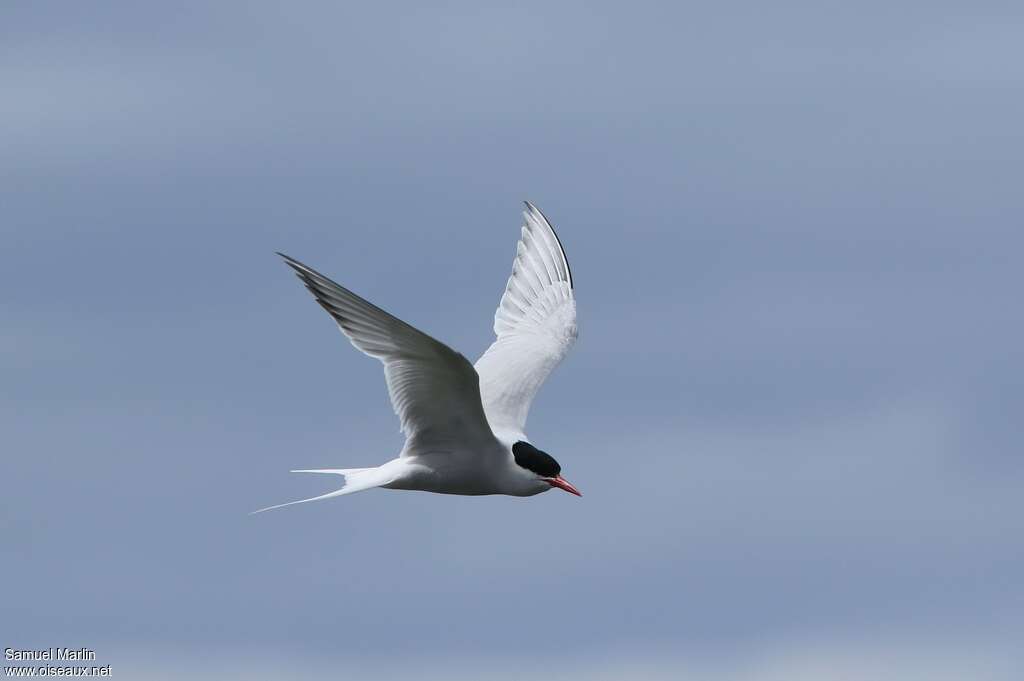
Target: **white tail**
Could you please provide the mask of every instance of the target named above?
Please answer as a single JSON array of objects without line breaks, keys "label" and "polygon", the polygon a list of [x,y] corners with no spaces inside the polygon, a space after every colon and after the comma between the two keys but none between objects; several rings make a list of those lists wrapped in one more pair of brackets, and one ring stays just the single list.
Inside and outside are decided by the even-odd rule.
[{"label": "white tail", "polygon": [[345,483],[342,488],[328,493],[310,498],[293,501],[267,507],[251,512],[251,515],[291,505],[321,500],[377,487],[391,482],[391,478],[378,467],[370,468],[336,469],[319,469],[293,470],[292,473],[310,473],[333,474],[345,476]]}]

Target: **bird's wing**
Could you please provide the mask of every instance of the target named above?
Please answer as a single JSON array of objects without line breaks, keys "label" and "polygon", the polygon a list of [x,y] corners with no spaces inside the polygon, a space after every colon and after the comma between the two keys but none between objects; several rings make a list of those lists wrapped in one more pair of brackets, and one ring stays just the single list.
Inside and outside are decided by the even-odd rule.
[{"label": "bird's wing", "polygon": [[317,301],[335,320],[342,331],[357,349],[382,361],[391,401],[408,441],[402,455],[433,451],[448,451],[478,443],[492,443],[494,439],[482,407],[477,373],[466,358],[449,347],[372,304],[309,267],[283,254],[279,254],[305,284]]},{"label": "bird's wing", "polygon": [[576,310],[570,269],[560,242],[549,222],[535,206],[526,201],[525,220],[510,278],[495,314],[494,329],[497,338],[475,365],[479,375],[482,400],[492,430],[496,433],[523,433],[532,399],[549,374],[570,350],[577,336]]}]

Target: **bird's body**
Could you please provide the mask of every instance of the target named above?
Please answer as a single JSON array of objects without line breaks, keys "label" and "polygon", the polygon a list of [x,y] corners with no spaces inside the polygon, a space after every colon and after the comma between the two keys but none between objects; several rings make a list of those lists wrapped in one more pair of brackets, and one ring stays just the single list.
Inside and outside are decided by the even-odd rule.
[{"label": "bird's body", "polygon": [[576,338],[576,311],[570,270],[560,243],[548,220],[529,202],[513,269],[494,319],[495,341],[473,367],[463,355],[375,306],[298,261],[282,255],[356,348],[383,361],[390,397],[407,439],[398,457],[377,467],[350,469],[321,469],[294,471],[343,475],[346,483],[342,488],[314,498],[272,506],[262,510],[333,497],[372,488],[425,491],[446,494],[532,496],[556,486],[579,496],[579,492],[560,476],[560,467],[554,459],[531,445],[524,431],[531,400],[550,372],[568,352]]},{"label": "bird's body", "polygon": [[519,473],[514,464],[510,449],[496,448],[489,452],[473,451],[429,452],[405,458],[400,457],[386,463],[380,468],[394,473],[397,477],[393,481],[380,486],[388,489],[425,491],[444,494],[466,495],[470,496],[500,494],[515,496],[531,496],[552,488],[549,484]]}]

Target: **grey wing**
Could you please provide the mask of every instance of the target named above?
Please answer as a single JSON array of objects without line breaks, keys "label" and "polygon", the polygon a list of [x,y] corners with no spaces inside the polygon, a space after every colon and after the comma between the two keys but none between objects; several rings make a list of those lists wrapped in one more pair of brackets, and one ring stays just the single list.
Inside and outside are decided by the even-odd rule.
[{"label": "grey wing", "polygon": [[458,445],[489,444],[495,441],[482,408],[478,374],[466,358],[446,345],[372,304],[304,264],[279,253],[305,284],[320,305],[331,315],[354,346],[368,355],[378,358],[384,364],[386,381],[391,401],[408,440],[402,456],[430,451],[446,451]]},{"label": "grey wing", "polygon": [[547,377],[571,349],[577,336],[576,311],[571,272],[560,242],[549,222],[535,206],[526,201],[525,219],[512,272],[494,318],[495,341],[476,363],[483,403],[491,427],[497,434],[522,434],[532,400]]}]

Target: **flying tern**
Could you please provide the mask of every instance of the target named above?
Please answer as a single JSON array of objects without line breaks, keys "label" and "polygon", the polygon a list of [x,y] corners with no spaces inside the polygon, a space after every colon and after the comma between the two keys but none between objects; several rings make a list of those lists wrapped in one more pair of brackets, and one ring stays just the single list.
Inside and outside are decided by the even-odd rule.
[{"label": "flying tern", "polygon": [[374,305],[301,262],[279,253],[356,348],[382,362],[390,398],[406,440],[399,456],[377,467],[291,471],[343,475],[344,486],[326,494],[259,509],[256,513],[299,503],[322,500],[373,488],[425,491],[446,494],[532,496],[556,487],[581,497],[581,493],[561,475],[561,467],[553,457],[533,445],[524,431],[531,402],[546,378],[571,349],[577,336],[576,311],[571,272],[562,245],[548,219],[528,201],[512,271],[494,317],[495,340],[474,365],[455,350]]}]

